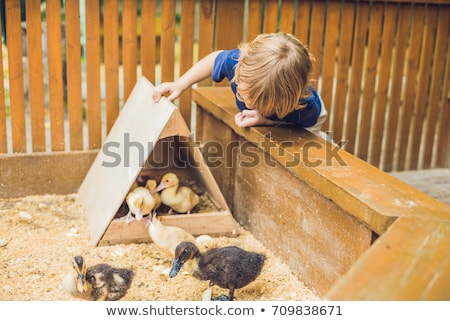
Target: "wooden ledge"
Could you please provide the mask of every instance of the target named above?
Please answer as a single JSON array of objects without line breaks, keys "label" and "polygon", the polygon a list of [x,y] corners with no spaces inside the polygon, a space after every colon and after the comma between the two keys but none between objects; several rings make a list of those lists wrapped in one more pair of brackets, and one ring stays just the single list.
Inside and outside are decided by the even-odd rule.
[{"label": "wooden ledge", "polygon": [[326,142],[305,130],[287,127],[264,127],[242,128],[237,127],[234,121],[234,116],[237,112],[233,95],[228,87],[201,87],[193,90],[192,95],[195,102],[208,112],[224,122],[236,133],[267,152],[295,175],[307,183],[319,192],[368,225],[370,229],[379,234],[384,233],[397,217],[408,216],[422,216],[450,221],[450,207],[421,192],[375,167],[343,150]]},{"label": "wooden ledge", "polygon": [[237,111],[232,93],[228,87],[201,87],[193,90],[192,95],[195,102],[205,111],[222,121],[236,133],[260,148],[284,166],[298,178],[363,222],[380,236],[372,245],[331,288],[324,299],[337,300],[450,300],[448,288],[450,276],[450,207],[339,148],[328,143],[304,130],[286,127],[270,127],[238,128],[233,119]]}]

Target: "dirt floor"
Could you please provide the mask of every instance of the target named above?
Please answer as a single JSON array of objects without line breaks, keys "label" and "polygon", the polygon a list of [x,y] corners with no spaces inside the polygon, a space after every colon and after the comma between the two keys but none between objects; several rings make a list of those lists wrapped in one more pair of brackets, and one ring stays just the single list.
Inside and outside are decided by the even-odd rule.
[{"label": "dirt floor", "polygon": [[[108,263],[115,266],[133,268],[135,275],[131,287],[123,300],[167,301],[182,300],[201,300],[202,294],[208,287],[208,282],[197,280],[190,276],[180,274],[174,278],[168,278],[167,272],[171,265],[171,258],[151,243],[134,244],[93,247],[90,243],[84,212],[75,194],[61,196],[49,195],[28,197],[15,199],[0,199],[0,272],[2,279],[0,286],[0,300],[59,300],[63,301],[80,300],[66,293],[62,287],[62,279],[71,268],[72,256],[83,255],[88,265],[100,263]],[[319,300],[318,296],[306,287],[279,258],[265,248],[247,231],[241,230],[235,238],[223,237],[214,239],[215,246],[236,245],[248,250],[264,252],[268,259],[258,279],[234,293],[238,301],[250,300]],[[212,296],[226,294],[228,291],[214,286]]]}]

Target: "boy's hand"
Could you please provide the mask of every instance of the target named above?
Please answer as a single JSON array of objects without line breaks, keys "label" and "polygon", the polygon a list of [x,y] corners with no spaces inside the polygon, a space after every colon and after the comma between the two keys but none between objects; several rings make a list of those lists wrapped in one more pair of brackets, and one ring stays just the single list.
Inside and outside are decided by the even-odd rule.
[{"label": "boy's hand", "polygon": [[235,121],[238,127],[244,128],[245,127],[249,127],[263,125],[271,125],[271,121],[263,116],[259,111],[255,110],[249,110],[247,109],[242,111],[235,115]]},{"label": "boy's hand", "polygon": [[166,83],[162,83],[159,85],[154,87],[154,91],[153,92],[152,97],[155,103],[158,103],[163,95],[169,92],[169,96],[166,96],[168,100],[172,101],[179,97],[181,94],[183,90],[178,86],[176,82],[164,82]]}]

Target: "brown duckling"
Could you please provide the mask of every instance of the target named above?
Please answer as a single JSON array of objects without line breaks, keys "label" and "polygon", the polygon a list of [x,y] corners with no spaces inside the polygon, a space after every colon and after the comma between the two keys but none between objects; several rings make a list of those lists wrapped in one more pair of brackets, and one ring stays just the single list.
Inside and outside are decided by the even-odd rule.
[{"label": "brown duckling", "polygon": [[75,296],[86,299],[108,301],[113,301],[121,299],[127,292],[132,280],[134,274],[132,270],[123,268],[116,268],[106,264],[98,264],[91,267],[87,268],[85,261],[82,256],[75,256],[72,261],[73,271],[68,273],[63,280],[63,286],[66,291]]},{"label": "brown duckling", "polygon": [[172,214],[173,210],[179,213],[185,213],[190,214],[191,210],[199,203],[200,197],[190,188],[186,186],[179,186],[179,179],[176,174],[172,173],[167,173],[162,177],[161,181],[156,190],[157,192],[161,191],[161,195],[162,203],[170,207],[169,214]]},{"label": "brown duckling", "polygon": [[202,253],[194,243],[190,242],[182,242],[176,247],[172,268],[169,274],[171,278],[175,277],[186,262],[194,260],[196,264],[192,272],[193,276],[200,280],[210,280],[210,286],[215,285],[229,290],[228,296],[222,295],[213,300],[234,300],[234,291],[247,285],[256,279],[260,274],[266,258],[263,254],[247,251],[235,246],[230,246],[219,248],[214,248]]}]

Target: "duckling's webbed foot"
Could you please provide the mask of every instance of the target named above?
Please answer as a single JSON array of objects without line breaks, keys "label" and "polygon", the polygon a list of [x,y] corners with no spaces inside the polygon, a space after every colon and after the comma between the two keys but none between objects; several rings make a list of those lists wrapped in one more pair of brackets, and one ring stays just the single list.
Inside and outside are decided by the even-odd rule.
[{"label": "duckling's webbed foot", "polygon": [[231,298],[223,294],[221,295],[220,295],[214,298],[212,298],[212,301],[233,301],[234,298]]}]

